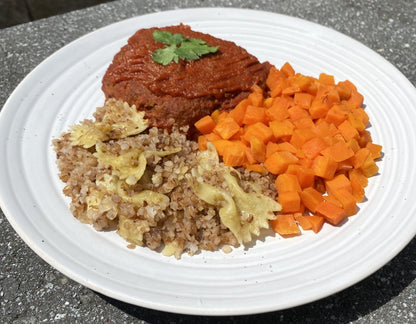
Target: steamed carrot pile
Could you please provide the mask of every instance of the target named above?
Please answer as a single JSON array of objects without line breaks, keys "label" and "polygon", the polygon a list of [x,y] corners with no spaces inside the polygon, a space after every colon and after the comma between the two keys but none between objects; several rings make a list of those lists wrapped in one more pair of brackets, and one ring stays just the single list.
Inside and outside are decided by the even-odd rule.
[{"label": "steamed carrot pile", "polygon": [[318,233],[325,222],[334,225],[340,224],[346,217],[356,214],[357,204],[363,200],[369,177],[378,173],[376,161],[381,155],[381,146],[373,143],[370,134],[366,129],[370,118],[362,107],[363,97],[352,82],[346,81],[336,83],[333,76],[323,73],[316,78],[296,73],[288,62],[279,69],[271,67],[266,84],[269,90],[266,94],[258,87],[254,86],[247,99],[242,100],[232,111],[216,111],[195,123],[196,128],[203,134],[198,137],[199,149],[205,150],[208,141],[212,143],[227,166],[242,166],[251,171],[270,173],[276,175],[275,183],[282,211],[271,224],[274,230],[282,236],[291,236],[300,234],[300,228]]}]

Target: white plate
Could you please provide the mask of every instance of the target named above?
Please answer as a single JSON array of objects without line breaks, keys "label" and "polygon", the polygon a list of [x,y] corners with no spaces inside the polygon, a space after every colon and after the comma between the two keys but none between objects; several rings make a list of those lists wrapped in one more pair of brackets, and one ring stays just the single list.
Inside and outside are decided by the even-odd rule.
[{"label": "white plate", "polygon": [[[16,231],[36,253],[67,276],[96,291],[126,302],[154,309],[189,314],[245,314],[277,310],[310,302],[337,292],[368,276],[392,259],[415,235],[416,223],[414,198],[416,193],[415,158],[416,91],[412,84],[388,62],[365,46],[337,32],[303,20],[271,13],[250,10],[213,8],[178,10],[147,15],[123,21],[98,30],[69,44],[47,59],[25,78],[9,98],[0,115],[0,186],[1,208]],[[100,233],[74,219],[68,209],[68,202],[61,192],[63,186],[58,178],[51,141],[69,126],[90,115],[105,99],[100,89],[102,77],[113,56],[132,34],[139,28],[172,25],[180,22],[188,23],[196,30],[234,41],[259,58],[280,66],[286,61],[291,62],[297,72],[317,76],[321,71],[335,75],[337,80],[351,79],[363,94],[372,125],[370,129],[374,142],[383,144],[384,158],[379,162],[380,174],[372,178],[366,192],[367,201],[360,203],[360,212],[339,228],[326,225],[319,234],[307,233],[296,238],[286,239],[271,236],[246,250],[240,248],[228,255],[221,252],[205,252],[192,257],[186,255],[180,260],[165,257],[146,248],[127,249],[125,242],[113,232]]]}]

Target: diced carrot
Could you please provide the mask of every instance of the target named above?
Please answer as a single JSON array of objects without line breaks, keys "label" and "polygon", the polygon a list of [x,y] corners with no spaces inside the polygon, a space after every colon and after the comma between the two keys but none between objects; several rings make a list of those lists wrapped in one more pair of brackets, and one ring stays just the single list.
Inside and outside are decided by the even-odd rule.
[{"label": "diced carrot", "polygon": [[344,80],[346,81],[341,81],[336,85],[344,87],[350,90],[351,91],[357,91],[357,89],[355,85],[350,81],[348,80]]},{"label": "diced carrot", "polygon": [[274,142],[270,141],[269,141],[266,146],[266,158],[270,157],[273,153],[280,151],[281,151],[280,146],[280,145]]},{"label": "diced carrot", "polygon": [[242,126],[243,122],[244,116],[246,112],[247,107],[249,104],[250,103],[248,99],[246,98],[239,102],[235,108],[229,112],[229,117],[233,118],[239,126]]},{"label": "diced carrot", "polygon": [[299,87],[295,86],[289,86],[285,88],[282,91],[282,95],[292,96],[293,95],[296,93],[302,92],[301,91],[301,89]]},{"label": "diced carrot", "polygon": [[354,156],[354,152],[346,143],[342,141],[338,141],[330,146],[326,149],[322,151],[322,154],[328,156],[334,160],[335,162],[339,162],[344,161]]},{"label": "diced carrot", "polygon": [[275,99],[271,97],[267,97],[266,99],[265,97],[263,104],[265,108],[270,108],[273,104],[274,100]]},{"label": "diced carrot", "polygon": [[288,109],[293,106],[294,106],[294,101],[292,97],[288,96],[281,96],[279,97],[274,99],[274,102],[281,104],[281,105],[287,109]]},{"label": "diced carrot", "polygon": [[312,102],[309,111],[310,114],[313,119],[322,118],[324,118],[327,114],[329,110],[330,107],[329,106],[323,99],[324,98],[314,98]]},{"label": "diced carrot", "polygon": [[375,175],[378,173],[379,169],[377,165],[371,156],[370,154],[360,167],[360,169],[362,172],[367,178]]},{"label": "diced carrot", "polygon": [[319,83],[317,79],[313,78],[312,77],[311,83],[308,88],[305,92],[311,94],[311,95],[316,96],[316,95],[318,91]]},{"label": "diced carrot", "polygon": [[344,106],[340,104],[335,104],[329,109],[327,115],[326,113],[325,119],[328,123],[332,123],[336,126],[338,126],[348,118],[348,112],[346,111]]},{"label": "diced carrot", "polygon": [[301,200],[305,207],[309,209],[312,213],[315,213],[316,211],[317,206],[324,200],[323,195],[318,191],[312,187],[308,187],[304,189],[303,190],[301,194]]},{"label": "diced carrot", "polygon": [[291,85],[296,88],[299,88],[302,93],[307,90],[308,90],[312,82],[312,78],[299,73],[297,73],[289,79]]},{"label": "diced carrot", "polygon": [[213,131],[213,130],[216,125],[215,121],[214,120],[211,116],[208,115],[203,117],[194,124],[194,125],[198,131],[199,130],[202,134],[207,134]]},{"label": "diced carrot", "polygon": [[313,138],[316,136],[313,130],[309,129],[294,129],[290,141],[291,144],[300,149],[304,143]]},{"label": "diced carrot", "polygon": [[250,125],[260,122],[264,122],[266,121],[265,116],[266,108],[256,106],[252,105],[248,105],[243,119],[243,124]]},{"label": "diced carrot", "polygon": [[366,127],[360,116],[358,116],[352,112],[349,112],[347,116],[348,120],[352,126],[353,127],[359,131],[363,131]]},{"label": "diced carrot", "polygon": [[216,120],[214,119],[216,122],[217,123],[221,121],[223,119],[228,117],[229,113],[228,111],[220,111],[220,113],[218,115]]},{"label": "diced carrot", "polygon": [[340,103],[340,98],[338,92],[335,88],[331,88],[328,92],[324,99],[326,99],[328,104],[330,107],[336,104]]},{"label": "diced carrot", "polygon": [[352,160],[351,159],[347,159],[347,160],[339,162],[338,161],[338,165],[337,169],[336,174],[345,174],[351,169],[353,169],[352,162]]},{"label": "diced carrot", "polygon": [[334,85],[335,83],[334,77],[333,75],[329,75],[324,73],[321,73],[319,76],[319,80],[322,84],[329,85]]},{"label": "diced carrot", "polygon": [[363,108],[360,107],[360,108],[353,109],[352,112],[357,118],[360,118],[364,125],[368,125],[367,124],[369,121],[369,117],[368,115]]},{"label": "diced carrot", "polygon": [[285,63],[280,70],[272,66],[267,79],[266,84],[270,91],[265,92],[257,85],[253,86],[247,99],[242,100],[235,108],[228,111],[215,110],[210,116],[203,117],[195,123],[195,127],[204,135],[198,136],[198,147],[202,150],[206,149],[208,142],[212,142],[226,165],[233,166],[242,166],[253,172],[276,174],[275,186],[278,194],[277,199],[282,206],[282,214],[278,215],[276,220],[271,221],[273,228],[286,236],[297,235],[300,231],[298,224],[305,230],[311,229],[316,233],[320,231],[325,221],[334,225],[340,224],[347,216],[354,215],[357,211],[357,204],[364,199],[369,177],[378,173],[378,167],[375,160],[381,157],[382,146],[373,143],[370,133],[366,128],[370,118],[362,106],[363,97],[352,82],[348,80],[336,83],[334,76],[323,73],[317,78],[309,77],[295,72],[289,63]]},{"label": "diced carrot", "polygon": [[[301,149],[297,148],[296,147],[296,152],[294,154],[300,159],[298,163],[303,166],[308,167],[310,167],[310,165],[308,166],[304,165],[304,161],[302,160],[306,160],[311,161],[311,159],[308,159],[305,155],[305,154]],[[292,144],[291,145],[294,147]]]},{"label": "diced carrot", "polygon": [[273,132],[271,128],[264,124],[260,122],[256,123],[248,126],[247,127],[244,132],[243,138],[249,143],[252,136],[254,136],[266,143],[273,137]]},{"label": "diced carrot", "polygon": [[296,222],[294,218],[293,214],[278,214],[275,220],[270,221],[271,226],[276,233],[283,236],[293,236],[298,235],[301,233],[299,227]]},{"label": "diced carrot", "polygon": [[299,183],[301,187],[302,188],[313,187],[315,182],[315,176],[312,170],[307,167],[301,166],[296,170],[296,175],[298,178]]},{"label": "diced carrot", "polygon": [[217,141],[215,140],[220,140],[221,138],[220,136],[214,133],[210,133],[203,136],[205,136],[207,140],[207,141],[212,142]]},{"label": "diced carrot", "polygon": [[357,107],[361,107],[363,103],[364,98],[362,94],[361,94],[356,91],[351,91],[351,94],[349,99],[347,100],[356,106]]},{"label": "diced carrot", "polygon": [[328,147],[328,144],[320,137],[316,136],[305,142],[301,147],[302,150],[307,158],[312,159],[313,159],[324,149]]},{"label": "diced carrot", "polygon": [[339,131],[346,141],[350,141],[349,140],[354,138],[358,138],[359,134],[356,128],[354,128],[348,120],[344,120],[338,127]]},{"label": "diced carrot", "polygon": [[327,222],[333,225],[338,225],[346,218],[346,214],[343,208],[341,208],[326,200],[325,200],[319,204],[316,209],[317,213],[323,216]]},{"label": "diced carrot", "polygon": [[221,113],[221,111],[217,109],[218,110],[213,111],[211,115],[211,116],[214,120],[216,124],[218,121],[218,117]]},{"label": "diced carrot", "polygon": [[358,142],[355,138],[353,138],[348,141],[347,140],[347,145],[353,150],[354,154],[360,149],[360,146]]},{"label": "diced carrot", "polygon": [[361,185],[357,179],[353,178],[352,180],[351,178],[352,191],[353,197],[354,197],[356,202],[358,203],[362,202],[365,196],[365,192],[363,186],[361,186]]},{"label": "diced carrot", "polygon": [[299,159],[298,164],[302,167],[306,169],[311,169],[314,160],[310,159],[309,159],[305,157],[306,158],[303,158]]},{"label": "diced carrot", "polygon": [[351,94],[351,90],[346,87],[343,86],[338,84],[336,87],[336,89],[338,92],[339,96],[341,100],[348,100],[350,98]]},{"label": "diced carrot", "polygon": [[222,138],[227,140],[231,138],[234,135],[239,132],[240,128],[240,127],[234,119],[230,117],[226,117],[226,118],[221,119],[216,125],[213,130],[213,132],[220,136]]},{"label": "diced carrot", "polygon": [[244,128],[240,127],[238,131],[233,135],[229,138],[229,140],[234,141],[240,141],[240,140],[244,142],[246,143],[244,144],[247,144],[246,141],[243,140],[242,137],[243,136],[245,132],[244,133]]},{"label": "diced carrot", "polygon": [[257,162],[264,162],[266,157],[266,147],[263,141],[255,136],[251,136],[250,139],[250,147],[252,154],[254,158]]},{"label": "diced carrot", "polygon": [[266,168],[260,164],[247,164],[243,166],[247,169],[247,170],[260,173],[266,173],[268,172]]},{"label": "diced carrot", "polygon": [[251,92],[248,97],[247,99],[250,103],[252,105],[257,107],[261,107],[263,102],[263,95],[260,87],[260,91]]},{"label": "diced carrot", "polygon": [[293,68],[290,63],[286,62],[281,68],[280,71],[284,73],[287,77],[292,76],[296,75],[295,74],[295,72]]},{"label": "diced carrot", "polygon": [[308,220],[312,227],[312,229],[314,233],[318,233],[322,228],[325,220],[324,217],[315,215],[309,215],[311,216],[306,216],[304,217]]},{"label": "diced carrot", "polygon": [[309,109],[311,105],[313,98],[313,97],[311,94],[302,92],[300,93],[296,93],[294,96],[294,104],[304,109]]},{"label": "diced carrot", "polygon": [[309,129],[313,129],[315,126],[314,122],[310,116],[307,116],[293,121],[294,126],[299,129],[303,129],[307,128]]},{"label": "diced carrot", "polygon": [[312,225],[310,221],[308,220],[307,216],[305,216],[300,213],[294,213],[294,217],[303,230],[310,230],[312,229]]},{"label": "diced carrot", "polygon": [[231,145],[227,145],[227,149],[223,152],[223,159],[224,163],[228,166],[240,166],[246,164],[246,159],[245,150],[246,146],[241,142],[237,141],[236,142],[232,142],[232,144]]},{"label": "diced carrot", "polygon": [[282,121],[289,117],[288,109],[282,105],[279,101],[277,101],[273,103],[271,107],[267,109],[265,113],[266,115],[267,120],[271,121],[275,120],[278,121]]},{"label": "diced carrot", "polygon": [[289,152],[285,151],[280,151],[274,153],[265,160],[264,165],[268,171],[272,173],[273,174],[279,174],[285,172],[288,166],[289,165],[298,161],[298,158],[293,154]]},{"label": "diced carrot", "polygon": [[298,151],[299,150],[290,143],[288,142],[283,142],[278,144],[277,145],[277,150],[280,151],[286,151],[290,152],[294,154],[297,154]]},{"label": "diced carrot", "polygon": [[330,137],[334,134],[333,133],[338,131],[338,130],[333,128],[333,125],[325,121],[326,120],[322,118],[315,120],[315,126],[313,130],[317,136],[324,138],[326,137]]},{"label": "diced carrot", "polygon": [[349,190],[345,188],[341,188],[337,190],[333,191],[333,193],[332,193],[337,200],[340,201],[345,212],[346,216],[350,216],[355,215],[357,211],[357,207],[355,198],[353,194],[352,193],[352,187],[351,185],[351,190]]},{"label": "diced carrot", "polygon": [[317,176],[322,178],[325,179],[332,179],[334,176],[338,166],[337,162],[335,162],[332,158],[328,156],[318,155],[313,161],[311,169]]},{"label": "diced carrot", "polygon": [[228,148],[230,146],[232,146],[232,142],[228,140],[220,139],[212,141],[212,144],[215,146],[216,150],[220,156],[223,156],[225,152]]},{"label": "diced carrot", "polygon": [[327,192],[330,194],[332,194],[337,191],[341,189],[344,189],[351,193],[352,193],[352,189],[350,180],[343,174],[339,174],[334,177],[334,178],[327,180],[325,180],[325,184]]},{"label": "diced carrot", "polygon": [[324,201],[326,201],[340,208],[343,208],[343,206],[341,202],[333,195],[332,194],[328,194],[323,196],[324,197]]},{"label": "diced carrot", "polygon": [[269,125],[274,137],[277,139],[289,136],[292,136],[294,127],[293,123],[288,120],[280,121],[276,120],[269,122]]},{"label": "diced carrot", "polygon": [[348,175],[350,181],[354,180],[357,182],[364,188],[368,185],[368,178],[364,175],[360,169],[355,169],[349,170]]},{"label": "diced carrot", "polygon": [[292,107],[288,109],[288,111],[290,118],[292,121],[293,122],[302,118],[311,118],[307,110],[304,109],[298,106],[292,106]]},{"label": "diced carrot", "polygon": [[200,135],[198,138],[198,149],[202,151],[206,150],[207,148],[207,143],[208,141],[205,135]]},{"label": "diced carrot", "polygon": [[301,202],[299,193],[295,191],[289,191],[278,194],[277,200],[282,208],[282,213],[286,213],[297,212],[300,210],[300,204]]},{"label": "diced carrot", "polygon": [[382,147],[381,145],[375,144],[371,142],[368,142],[366,145],[366,149],[367,147],[370,151],[371,156],[374,160],[381,157],[381,153]]},{"label": "diced carrot", "polygon": [[272,90],[273,89],[277,86],[276,85],[281,79],[286,78],[286,75],[274,66],[273,65],[270,69],[268,76],[266,80],[266,84],[268,88]]},{"label": "diced carrot", "polygon": [[366,130],[362,130],[364,131],[360,131],[359,134],[358,142],[361,148],[362,147],[366,147],[367,143],[372,142],[371,134]]},{"label": "diced carrot", "polygon": [[353,165],[355,169],[358,169],[364,164],[368,157],[371,157],[371,151],[367,148],[362,148],[355,152],[353,160]]},{"label": "diced carrot", "polygon": [[246,146],[245,149],[246,160],[247,160],[246,164],[258,164],[258,161],[255,159],[251,150],[250,147]]},{"label": "diced carrot", "polygon": [[288,192],[292,191],[301,193],[300,192],[302,191],[297,177],[296,175],[287,173],[283,173],[283,174],[278,175],[275,181],[275,184],[278,194],[280,194],[284,192]]},{"label": "diced carrot", "polygon": [[286,80],[280,80],[282,79],[278,80],[272,89],[271,88],[270,95],[273,99],[274,98],[281,95],[284,88],[286,88],[287,84]]}]

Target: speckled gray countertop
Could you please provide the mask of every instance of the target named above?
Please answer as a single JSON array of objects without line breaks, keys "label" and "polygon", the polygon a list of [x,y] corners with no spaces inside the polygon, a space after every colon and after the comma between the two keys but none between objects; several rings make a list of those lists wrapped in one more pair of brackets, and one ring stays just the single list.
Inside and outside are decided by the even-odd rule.
[{"label": "speckled gray countertop", "polygon": [[[416,323],[416,239],[412,240],[404,250],[390,262],[368,278],[349,288],[332,296],[303,306],[276,312],[250,316],[218,317],[200,317],[166,313],[133,306],[101,295],[73,281],[51,267],[26,246],[9,224],[4,215],[0,212],[0,323],[31,323],[48,322],[81,323],[264,323],[272,322],[295,323],[351,322],[362,323]],[[221,6],[259,9],[298,17],[330,27],[354,38],[380,54],[393,64],[415,85],[416,81],[416,4],[414,0],[383,1],[345,0],[321,0],[271,1],[261,0],[237,1],[233,0],[221,1],[202,0],[198,1],[144,1],[122,0],[6,29],[0,30],[0,108],[24,76],[49,55],[71,41],[102,26],[137,15],[176,8]]]}]

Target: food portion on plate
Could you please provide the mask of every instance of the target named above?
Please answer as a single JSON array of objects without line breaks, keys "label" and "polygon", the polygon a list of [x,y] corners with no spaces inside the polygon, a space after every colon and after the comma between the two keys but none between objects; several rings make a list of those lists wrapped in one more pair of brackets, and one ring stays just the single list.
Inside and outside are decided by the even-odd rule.
[{"label": "food portion on plate", "polygon": [[[263,88],[270,68],[270,63],[260,63],[257,58],[250,54],[246,50],[232,42],[219,39],[210,35],[194,31],[188,26],[182,24],[177,26],[169,26],[162,29],[152,28],[139,30],[134,34],[115,56],[104,76],[102,89],[107,98],[116,98],[135,105],[137,109],[145,111],[151,126],[166,128],[174,125],[181,126],[188,125],[192,126],[195,121],[217,109],[231,109],[241,100],[247,97],[251,88],[255,83]],[[155,62],[159,58],[161,63]]]},{"label": "food portion on plate", "polygon": [[296,73],[288,62],[279,69],[267,62],[261,63],[244,49],[231,42],[191,30],[189,26],[182,25],[145,29],[136,32],[115,56],[104,76],[102,89],[106,97],[104,105],[96,110],[92,119],[83,120],[53,141],[60,179],[66,184],[62,192],[71,199],[70,210],[76,218],[98,230],[115,230],[132,246],[145,246],[169,256],[179,257],[184,253],[194,254],[204,250],[229,252],[234,247],[253,241],[269,227],[283,237],[301,234],[301,229],[318,232],[324,223],[338,225],[356,213],[356,203],[363,200],[367,178],[379,172],[375,161],[381,156],[381,146],[373,143],[367,130],[368,116],[362,107],[363,97],[350,81],[335,82],[334,77],[323,73],[317,78]]},{"label": "food portion on plate", "polygon": [[371,136],[367,128],[369,117],[363,108],[363,97],[349,80],[335,83],[334,76],[322,73],[316,78],[296,73],[290,63],[286,63],[279,69],[272,67],[266,80],[267,92],[254,86],[250,95],[230,111],[216,111],[198,121],[195,125],[202,134],[198,139],[200,149],[205,150],[207,143],[212,143],[227,166],[236,167],[243,167],[250,171],[274,175],[278,201],[283,209],[271,223],[274,230],[282,236],[300,235],[301,231],[298,225],[304,230],[319,232],[325,222],[337,226],[357,212],[357,204],[363,201],[369,177],[376,175],[379,169],[376,162],[381,156],[382,146],[372,142]]}]

